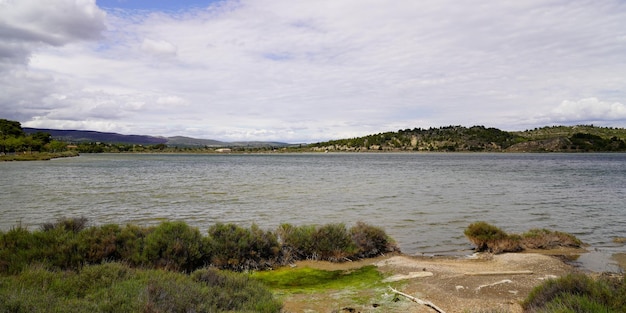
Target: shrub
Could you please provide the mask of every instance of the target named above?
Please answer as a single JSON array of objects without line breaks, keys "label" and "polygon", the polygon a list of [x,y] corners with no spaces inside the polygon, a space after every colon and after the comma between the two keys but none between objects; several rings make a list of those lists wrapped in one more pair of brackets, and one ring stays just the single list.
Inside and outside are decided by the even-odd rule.
[{"label": "shrub", "polygon": [[80,242],[79,253],[83,254],[87,263],[100,263],[105,260],[109,261],[118,260],[120,259],[118,239],[121,231],[120,227],[118,225],[111,224],[98,227],[91,227],[80,232],[79,234],[78,241]]},{"label": "shrub", "polygon": [[256,312],[279,313],[282,306],[266,287],[242,274],[213,272],[214,276],[220,276],[220,285],[214,285],[204,280],[205,273],[213,270],[201,270],[188,275],[160,270],[135,270],[118,263],[86,266],[77,272],[51,272],[39,267],[30,267],[17,276],[0,276],[0,312],[225,312]]},{"label": "shrub", "polygon": [[280,248],[276,235],[268,231],[263,231],[253,224],[250,229],[243,228],[234,224],[228,224],[218,223],[209,228],[208,233],[208,242],[211,258],[211,263],[216,267],[238,270],[254,268],[270,267],[275,263],[279,256]]},{"label": "shrub", "polygon": [[381,228],[366,224],[366,223],[360,221],[350,229],[351,237],[358,250],[357,251],[357,256],[361,258],[366,258],[380,255],[389,252],[398,251],[399,249],[386,233]]},{"label": "shrub", "polygon": [[522,305],[527,312],[622,312],[626,311],[626,287],[624,284],[624,277],[616,278],[604,277],[596,280],[584,274],[577,273],[572,274],[553,280],[549,280],[532,290],[527,298]]},{"label": "shrub", "polygon": [[552,249],[558,247],[573,247],[577,248],[582,246],[582,242],[573,235],[566,233],[544,229],[532,229],[522,235],[522,244],[525,248],[532,249]]},{"label": "shrub", "polygon": [[336,224],[327,224],[320,227],[313,234],[314,250],[319,259],[337,262],[338,261],[343,261],[352,256],[356,253],[357,248],[353,241],[344,224],[340,223]]},{"label": "shrub", "polygon": [[275,300],[271,292],[260,282],[245,275],[224,271],[220,271],[214,268],[202,269],[194,272],[191,276],[193,280],[207,285],[212,291],[212,295],[210,302],[214,308],[218,308],[222,311],[226,311],[275,312],[280,312],[282,305],[280,302]]},{"label": "shrub", "polygon": [[185,222],[163,222],[145,237],[145,244],[143,253],[143,257],[150,263],[159,268],[163,268],[175,270],[182,270],[191,271],[204,265],[205,249],[205,243],[198,229],[189,227]]},{"label": "shrub", "polygon": [[149,263],[144,254],[145,238],[154,231],[155,227],[140,227],[136,225],[129,224],[122,228],[118,236],[118,252],[121,260],[135,266]]},{"label": "shrub", "polygon": [[85,256],[81,248],[79,234],[75,232],[73,228],[56,227],[46,231],[33,232],[33,236],[39,245],[31,250],[36,257],[30,262],[45,261],[45,265],[60,269],[79,269],[85,262]]},{"label": "shrub", "polygon": [[61,217],[55,223],[50,222],[42,224],[40,228],[43,231],[47,231],[60,228],[67,231],[71,231],[77,233],[85,229],[88,223],[88,219],[84,217],[71,218]]},{"label": "shrub", "polygon": [[282,251],[284,262],[287,263],[297,260],[312,258],[316,258],[315,245],[313,235],[316,231],[316,227],[311,225],[301,226],[294,226],[290,224],[281,224],[277,230],[277,233],[282,245]]},{"label": "shrub", "polygon": [[481,221],[470,224],[464,231],[465,236],[476,246],[476,250],[480,252],[485,251],[496,253],[507,252],[514,252],[522,250],[520,236],[511,236],[499,228]]},{"label": "shrub", "polygon": [[23,269],[27,267],[30,262],[37,257],[32,250],[37,248],[37,241],[31,233],[25,228],[20,226],[11,229],[6,233],[0,233],[0,272],[12,274],[18,273]]}]

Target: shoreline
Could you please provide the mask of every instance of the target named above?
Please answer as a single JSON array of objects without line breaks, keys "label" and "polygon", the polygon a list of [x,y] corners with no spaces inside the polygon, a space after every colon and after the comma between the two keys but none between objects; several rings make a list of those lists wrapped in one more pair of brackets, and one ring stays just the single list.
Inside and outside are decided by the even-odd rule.
[{"label": "shoreline", "polygon": [[553,249],[500,254],[478,253],[468,257],[438,256],[412,256],[399,253],[351,262],[335,263],[320,261],[300,261],[293,264],[292,269],[310,268],[328,271],[350,271],[367,266],[374,265],[384,278],[382,283],[362,288],[349,286],[340,290],[329,289],[312,292],[299,292],[291,294],[287,292],[279,292],[279,298],[284,302],[284,312],[410,312],[434,312],[428,308],[393,294],[388,286],[425,301],[429,301],[446,312],[476,312],[487,309],[515,313],[522,312],[521,303],[535,287],[541,284],[547,279],[557,278],[571,273],[584,272],[592,276],[602,274],[595,272],[588,272],[568,262],[566,257],[585,253],[585,249]]}]

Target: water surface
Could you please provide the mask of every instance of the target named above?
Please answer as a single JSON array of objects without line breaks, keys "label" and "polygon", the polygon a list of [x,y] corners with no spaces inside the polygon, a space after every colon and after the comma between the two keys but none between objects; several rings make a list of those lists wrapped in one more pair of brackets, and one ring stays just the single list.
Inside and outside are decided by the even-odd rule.
[{"label": "water surface", "polygon": [[462,233],[472,221],[487,221],[509,232],[520,233],[532,228],[548,228],[572,233],[602,253],[626,252],[624,245],[612,243],[613,237],[625,237],[626,154],[546,154],[408,153],[330,154],[179,155],[155,154],[87,154],[80,157],[48,161],[0,163],[0,229],[7,230],[19,223],[32,227],[63,217],[85,216],[94,224],[107,223],[153,225],[165,220],[183,220],[203,231],[216,222],[232,222],[245,226],[255,223],[270,230],[282,223],[307,224],[345,223],[349,226],[359,220],[382,227],[397,240],[403,252],[410,254],[468,254],[472,247]]}]

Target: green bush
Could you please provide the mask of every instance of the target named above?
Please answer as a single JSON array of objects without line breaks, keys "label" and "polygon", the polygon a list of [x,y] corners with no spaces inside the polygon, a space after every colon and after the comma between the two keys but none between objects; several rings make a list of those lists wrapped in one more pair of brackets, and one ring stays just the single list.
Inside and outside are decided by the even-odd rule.
[{"label": "green bush", "polygon": [[499,228],[485,222],[480,221],[470,224],[464,231],[465,236],[476,246],[476,250],[480,252],[484,251],[496,253],[507,252],[514,252],[522,250],[521,243],[521,237],[516,235],[511,236]]},{"label": "green bush", "polygon": [[73,230],[63,227],[59,227],[46,231],[33,232],[33,234],[38,244],[37,248],[33,249],[37,257],[31,261],[45,260],[46,265],[61,269],[77,269],[84,265],[86,261],[84,252],[85,246],[80,244],[80,235]]},{"label": "green bush", "polygon": [[594,279],[584,274],[579,273],[575,273],[553,280],[549,280],[532,290],[528,297],[522,304],[526,312],[626,312],[626,287],[624,283],[624,277],[617,278],[613,277],[603,277],[598,279]]},{"label": "green bush", "polygon": [[279,312],[282,307],[281,303],[275,300],[271,292],[260,282],[245,275],[225,271],[221,271],[214,268],[196,270],[191,276],[193,280],[205,284],[213,290],[213,296],[210,301],[213,307],[226,311],[275,312]]},{"label": "green bush", "polygon": [[532,249],[551,249],[559,247],[573,247],[577,248],[582,246],[582,242],[573,235],[566,233],[544,229],[532,229],[522,235],[522,244],[525,248]]},{"label": "green bush", "polygon": [[135,225],[129,224],[122,228],[117,239],[118,247],[118,252],[121,260],[135,266],[149,263],[144,254],[145,238],[154,231],[155,227],[142,227]]},{"label": "green bush", "polygon": [[337,224],[328,224],[318,227],[316,231],[313,234],[314,248],[315,253],[319,259],[337,262],[338,261],[343,261],[352,256],[356,253],[357,248],[344,224],[339,223]]},{"label": "green bush", "polygon": [[0,272],[12,274],[18,273],[29,265],[31,261],[37,257],[35,254],[38,244],[35,238],[27,229],[20,226],[21,227],[14,227],[6,233],[0,233]]},{"label": "green bush", "polygon": [[358,250],[357,251],[357,256],[361,258],[365,258],[377,256],[389,252],[398,251],[398,248],[382,228],[376,227],[360,221],[357,224],[350,228],[351,237]]},{"label": "green bush", "polygon": [[0,273],[15,274],[32,264],[39,264],[49,269],[78,270],[85,265],[116,261],[121,261],[133,266],[142,266],[169,269],[190,272],[208,264],[221,268],[234,270],[265,269],[303,259],[342,261],[349,259],[371,257],[398,249],[382,229],[359,222],[348,231],[344,224],[331,224],[320,226],[293,226],[285,223],[274,232],[262,230],[256,225],[246,228],[231,224],[218,223],[209,228],[208,236],[203,237],[198,230],[182,222],[165,222],[155,227],[142,227],[134,225],[119,226],[112,224],[84,227],[85,221],[81,219],[62,219],[54,223],[46,223],[37,231],[31,232],[21,227],[16,227],[5,233],[0,232]]},{"label": "green bush", "polygon": [[180,270],[191,271],[203,266],[206,254],[206,250],[205,241],[197,228],[193,228],[182,222],[163,222],[145,237],[145,244],[143,252],[143,257],[155,267],[176,270]]},{"label": "green bush", "polygon": [[121,258],[119,251],[120,243],[118,242],[121,231],[119,225],[110,224],[97,227],[91,227],[80,232],[78,240],[80,242],[79,247],[79,253],[84,254],[85,262],[90,264],[99,263],[105,260],[109,261],[120,260]]},{"label": "green bush", "polygon": [[84,217],[72,218],[68,218],[64,217],[59,219],[55,222],[51,222],[45,223],[41,225],[41,230],[48,231],[54,229],[63,229],[67,231],[71,231],[77,233],[83,230],[87,227],[88,223],[88,219]]},{"label": "green bush", "polygon": [[311,258],[315,255],[315,243],[313,235],[316,231],[316,227],[312,225],[296,226],[289,224],[281,224],[277,230],[277,233],[282,245],[282,252],[285,263],[289,263],[293,261]]},{"label": "green bush", "polygon": [[[221,273],[214,270],[200,270],[188,275],[160,270],[135,270],[118,263],[86,266],[76,272],[58,272],[48,271],[40,267],[32,267],[15,276],[0,276],[0,312],[140,312],[279,312],[282,306],[263,285],[243,274]],[[211,275],[219,279],[207,279]]]},{"label": "green bush", "polygon": [[544,229],[532,229],[521,235],[513,234],[508,234],[497,227],[484,222],[476,222],[469,225],[464,232],[465,236],[476,246],[476,250],[480,252],[485,251],[496,253],[507,252],[516,252],[525,249],[551,249],[559,247],[572,247],[576,248],[580,247],[584,244],[573,235],[566,233]]},{"label": "green bush", "polygon": [[253,224],[250,229],[243,228],[234,224],[228,224],[218,223],[209,228],[208,233],[208,245],[210,253],[211,264],[218,267],[237,270],[256,269],[270,267],[276,263],[279,257],[280,247],[276,235],[268,231],[263,231]]}]

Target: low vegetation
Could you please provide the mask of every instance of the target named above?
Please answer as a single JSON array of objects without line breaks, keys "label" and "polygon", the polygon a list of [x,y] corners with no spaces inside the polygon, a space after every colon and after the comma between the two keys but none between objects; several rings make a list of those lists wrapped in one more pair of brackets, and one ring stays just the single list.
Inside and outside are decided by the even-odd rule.
[{"label": "low vegetation", "polygon": [[[331,224],[316,226],[283,224],[275,231],[262,230],[256,225],[247,228],[231,224],[218,223],[209,228],[206,235],[182,222],[165,222],[153,227],[108,225],[90,226],[86,218],[66,218],[41,225],[40,229],[31,231],[19,226],[0,234],[0,312],[281,312],[282,304],[274,295],[315,292],[348,288],[352,290],[384,290],[383,276],[373,265],[349,270],[329,271],[307,268],[278,267],[302,259],[339,261],[375,256],[399,250],[382,229],[360,222],[349,228],[342,224]],[[549,280],[534,289],[522,304],[525,312],[626,312],[626,287],[623,278],[604,275],[596,279],[583,274],[573,274],[553,280]],[[568,246],[579,247],[582,243],[572,235],[543,229],[532,229],[520,235],[513,235],[485,222],[475,222],[465,230],[465,235],[482,251],[500,252]],[[273,271],[232,272],[270,268],[276,267]],[[371,302],[369,296],[363,303]]]},{"label": "low vegetation", "polygon": [[380,274],[373,268],[364,268],[351,273],[317,271],[313,272],[299,272],[281,275],[247,274],[225,271],[229,270],[242,271],[278,267],[297,260],[306,259],[337,261],[356,259],[398,250],[392,240],[379,228],[360,222],[348,229],[344,224],[332,224],[317,226],[295,226],[285,223],[275,232],[260,229],[256,224],[248,228],[232,224],[218,223],[209,228],[206,235],[181,221],[165,222],[153,227],[108,225],[90,226],[86,218],[64,218],[43,225],[37,230],[31,231],[19,226],[0,234],[0,312],[249,312],[279,312],[282,306],[260,280],[275,287],[304,282],[301,277],[317,277],[316,281],[308,279],[309,285],[297,288],[310,288],[329,285],[330,281],[351,283],[358,279],[380,279]]},{"label": "low vegetation", "polygon": [[578,248],[584,244],[573,235],[566,233],[544,229],[532,229],[520,235],[514,234],[509,234],[497,227],[482,221],[471,224],[465,229],[464,234],[476,247],[476,251],[483,252],[499,253],[508,252],[517,252],[526,249],[552,249],[560,247],[569,247]]},{"label": "low vegetation", "polygon": [[329,289],[341,290],[347,288],[363,288],[386,287],[382,282],[383,276],[373,265],[369,265],[357,269],[349,270],[337,270],[331,271],[311,268],[307,267],[301,268],[283,268],[272,271],[261,271],[252,273],[252,277],[261,281],[271,288],[275,290],[287,291],[293,293],[321,291]]},{"label": "low vegetation", "polygon": [[550,280],[535,288],[523,303],[523,307],[526,312],[536,313],[543,312],[604,312],[609,313],[626,312],[626,285],[624,281],[624,276],[618,277],[603,276],[596,279],[584,274],[578,273],[568,275],[554,280]]},{"label": "low vegetation", "polygon": [[16,227],[5,233],[0,232],[0,273],[18,273],[36,263],[48,268],[63,270],[75,270],[89,264],[99,264],[105,261],[119,261],[133,266],[189,272],[206,266],[239,271],[270,268],[305,259],[335,261],[353,260],[398,251],[397,247],[382,229],[360,222],[349,229],[343,224],[332,224],[317,226],[295,226],[285,223],[275,232],[262,230],[256,225],[246,228],[237,225],[219,223],[210,227],[205,237],[196,229],[183,222],[164,222],[155,227],[142,227],[135,225],[120,226],[112,224],[88,227],[85,218],[65,218],[53,223],[44,223],[39,230],[30,231],[22,227]]},{"label": "low vegetation", "polygon": [[45,161],[57,158],[74,157],[80,154],[76,151],[66,151],[62,152],[58,152],[54,153],[46,152],[33,152],[17,154],[10,154],[0,155],[0,161]]},{"label": "low vegetation", "polygon": [[146,270],[134,269],[120,263],[106,263],[98,265],[87,265],[76,271],[51,271],[39,266],[28,267],[18,275],[10,276],[0,276],[0,312],[131,312],[265,312],[269,313],[280,312],[282,305],[263,284],[245,275],[218,271],[214,269],[201,269],[188,274],[162,270]]}]

